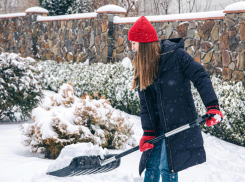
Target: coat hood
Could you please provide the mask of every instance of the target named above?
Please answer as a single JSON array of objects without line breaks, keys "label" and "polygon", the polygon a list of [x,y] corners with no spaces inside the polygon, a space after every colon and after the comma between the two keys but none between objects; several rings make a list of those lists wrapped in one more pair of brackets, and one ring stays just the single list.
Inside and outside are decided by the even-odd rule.
[{"label": "coat hood", "polygon": [[172,39],[164,39],[160,41],[161,51],[160,63],[158,71],[158,78],[162,72],[168,68],[164,68],[164,64],[167,59],[171,56],[173,52],[179,48],[185,49],[184,48],[184,42],[183,38],[176,38]]},{"label": "coat hood", "polygon": [[183,38],[177,38],[173,39],[164,39],[160,41],[161,49],[162,49],[162,53],[167,53],[167,52],[175,50],[179,48],[183,48],[184,50],[184,42]]}]

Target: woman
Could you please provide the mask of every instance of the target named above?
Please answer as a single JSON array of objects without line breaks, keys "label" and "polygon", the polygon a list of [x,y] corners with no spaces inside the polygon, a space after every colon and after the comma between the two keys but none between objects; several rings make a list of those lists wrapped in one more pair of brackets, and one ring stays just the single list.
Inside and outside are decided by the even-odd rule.
[{"label": "woman", "polygon": [[142,153],[139,169],[140,175],[146,168],[144,182],[158,182],[161,174],[163,182],[178,182],[178,172],[192,166],[206,162],[206,156],[203,144],[203,140],[199,126],[186,130],[165,139],[153,145],[146,142],[147,141],[193,121],[197,118],[197,115],[191,91],[190,80],[198,90],[203,102],[207,109],[207,113],[218,114],[221,119],[218,120],[213,117],[206,120],[206,124],[209,126],[219,123],[223,117],[219,109],[218,100],[215,93],[209,76],[201,65],[192,58],[184,49],[184,42],[182,38],[170,39],[166,39],[159,41],[156,31],[149,21],[142,15],[134,24],[130,29],[128,33],[128,38],[132,45],[132,50],[136,51],[133,59],[134,73],[133,85],[132,89],[138,88],[138,92],[140,100],[141,112],[140,114],[142,126],[144,132],[139,145]]}]

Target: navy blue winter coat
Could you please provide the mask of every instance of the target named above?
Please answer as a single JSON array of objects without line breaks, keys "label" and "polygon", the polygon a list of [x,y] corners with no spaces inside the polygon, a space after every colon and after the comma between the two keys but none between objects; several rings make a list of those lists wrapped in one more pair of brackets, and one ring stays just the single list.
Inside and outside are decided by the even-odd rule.
[{"label": "navy blue winter coat", "polygon": [[[192,94],[190,81],[192,81],[194,85],[197,89],[205,106],[217,100],[210,78],[200,63],[196,62],[184,49],[184,42],[182,38],[175,39],[165,39],[160,42],[163,55],[161,55],[159,66],[158,77],[154,80],[153,84],[156,90],[156,95],[152,92],[151,85],[141,91],[138,86],[138,92],[140,100],[141,111],[140,116],[143,130],[154,130],[154,133],[157,137],[159,130],[162,130],[166,133],[181,126],[189,123],[195,120],[197,116]],[[183,131],[167,138],[166,139],[166,146],[168,162],[170,172],[175,173],[195,165],[200,164],[206,161],[206,156],[203,144],[203,139],[201,133],[200,127],[196,125],[196,127]],[[147,161],[150,156],[152,149],[146,151],[142,153],[139,169],[140,176],[143,171],[144,171]]]}]

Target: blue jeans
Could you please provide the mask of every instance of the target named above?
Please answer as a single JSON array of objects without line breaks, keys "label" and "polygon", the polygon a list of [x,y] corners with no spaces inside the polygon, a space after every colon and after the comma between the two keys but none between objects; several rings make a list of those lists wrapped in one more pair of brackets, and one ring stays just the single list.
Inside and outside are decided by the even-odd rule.
[{"label": "blue jeans", "polygon": [[[165,139],[162,140],[154,144],[154,147],[150,157],[147,162],[146,167],[144,182],[159,182],[160,178],[160,174],[162,178],[162,182],[178,182],[178,174],[169,172],[167,156],[166,151]],[[160,135],[164,134],[165,133],[161,132]]]}]

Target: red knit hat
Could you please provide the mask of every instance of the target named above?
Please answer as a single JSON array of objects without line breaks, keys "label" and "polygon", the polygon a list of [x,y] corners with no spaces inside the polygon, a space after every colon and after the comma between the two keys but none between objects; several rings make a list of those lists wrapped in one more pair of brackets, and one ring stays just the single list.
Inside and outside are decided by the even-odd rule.
[{"label": "red knit hat", "polygon": [[146,18],[145,16],[142,16],[133,24],[128,33],[128,40],[138,42],[145,43],[149,42],[153,42],[158,41],[158,37],[157,33],[155,29],[152,25]]}]

